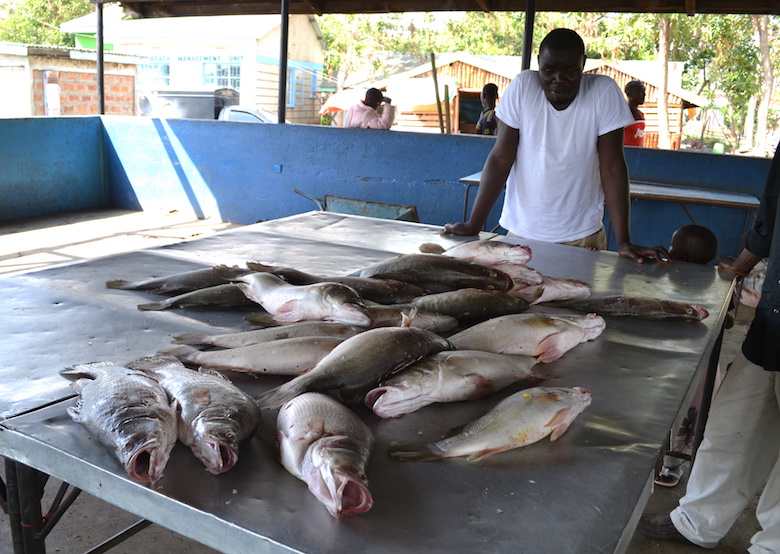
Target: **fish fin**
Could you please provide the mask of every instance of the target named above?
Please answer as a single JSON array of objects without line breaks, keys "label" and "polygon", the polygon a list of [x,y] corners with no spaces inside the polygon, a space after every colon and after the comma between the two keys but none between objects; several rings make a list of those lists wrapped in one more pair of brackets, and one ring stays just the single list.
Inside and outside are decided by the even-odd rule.
[{"label": "fish fin", "polygon": [[254,273],[251,269],[247,269],[236,266],[228,266],[224,264],[220,264],[213,267],[214,274],[223,279],[230,281],[235,281],[248,274]]},{"label": "fish fin", "polygon": [[268,391],[256,397],[255,400],[260,409],[272,409],[279,408],[288,401],[293,398],[304,392],[293,380]]},{"label": "fish fin", "polygon": [[532,402],[545,404],[558,402],[559,398],[557,394],[550,392],[533,398]]},{"label": "fish fin", "polygon": [[277,313],[274,317],[274,320],[281,323],[290,323],[300,321],[300,316],[294,312],[298,302],[297,300],[289,300],[277,308]]},{"label": "fish fin", "polygon": [[470,398],[474,399],[482,397],[497,391],[496,387],[493,381],[477,373],[474,373],[463,376],[469,384],[470,383],[473,388],[473,394]]},{"label": "fish fin", "polygon": [[280,325],[277,321],[275,321],[271,315],[266,313],[252,313],[245,316],[244,319],[253,324],[263,327],[272,327]]},{"label": "fish fin", "polygon": [[251,270],[257,272],[272,272],[276,266],[265,264],[259,262],[247,261],[246,266]]},{"label": "fish fin", "polygon": [[198,367],[197,371],[202,374],[214,376],[229,382],[231,382],[224,374],[217,370],[213,369],[206,365]]},{"label": "fish fin", "polygon": [[157,355],[173,356],[183,362],[192,363],[197,363],[194,359],[201,351],[194,347],[189,345],[180,345],[176,346],[168,347],[158,350]]},{"label": "fish fin", "polygon": [[560,333],[554,333],[544,338],[537,346],[532,353],[532,356],[536,357],[540,363],[548,363],[559,359],[564,353],[559,346],[559,338]]},{"label": "fish fin", "polygon": [[107,288],[115,289],[119,289],[126,290],[134,288],[135,284],[131,282],[124,280],[118,279],[116,280],[108,280],[105,284]]},{"label": "fish fin", "polygon": [[208,341],[209,335],[202,333],[196,332],[192,332],[181,335],[174,336],[171,342],[174,344],[183,344],[187,345],[200,344],[210,344]]},{"label": "fish fin", "polygon": [[412,306],[408,314],[402,311],[401,313],[402,317],[401,327],[410,327],[413,321],[419,310],[418,310],[417,306]]},{"label": "fish fin", "polygon": [[529,304],[533,304],[537,302],[544,292],[544,287],[540,285],[535,288],[530,294],[526,295],[523,299],[525,299]]},{"label": "fish fin", "polygon": [[424,243],[419,246],[419,251],[423,253],[441,254],[445,252],[445,248],[440,245],[436,243]]},{"label": "fish fin", "polygon": [[466,426],[466,424],[462,424],[464,425],[457,426],[447,430],[443,435],[442,438],[448,438],[456,435],[462,432]]},{"label": "fish fin", "polygon": [[148,303],[140,304],[136,307],[140,310],[147,311],[158,311],[163,310],[170,307],[170,302],[166,301],[162,301],[158,302]]},{"label": "fish fin", "polygon": [[562,435],[569,427],[571,423],[569,416],[571,412],[571,407],[560,409],[545,426],[548,427],[555,427],[551,435],[550,440],[553,441]]},{"label": "fish fin", "polygon": [[433,461],[440,460],[443,456],[437,450],[434,443],[422,443],[410,444],[391,442],[389,449],[390,456],[397,458],[402,461]]},{"label": "fish fin", "polygon": [[516,445],[508,445],[497,448],[481,450],[470,455],[465,460],[470,463],[481,461],[481,460],[494,454],[500,453],[512,449],[516,447]]}]

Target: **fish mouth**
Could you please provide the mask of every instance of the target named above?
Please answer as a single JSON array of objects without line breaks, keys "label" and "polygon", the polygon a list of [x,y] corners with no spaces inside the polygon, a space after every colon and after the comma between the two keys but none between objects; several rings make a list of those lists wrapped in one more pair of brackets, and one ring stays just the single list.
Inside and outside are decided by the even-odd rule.
[{"label": "fish mouth", "polygon": [[142,483],[154,483],[161,479],[168,457],[162,454],[162,449],[154,438],[145,442],[135,450],[133,452],[126,465],[127,472],[132,480]]},{"label": "fish mouth", "polygon": [[697,305],[693,305],[693,308],[700,320],[702,320],[708,317],[709,316],[709,312],[703,306]]},{"label": "fish mouth", "polygon": [[376,404],[379,400],[388,390],[386,387],[378,387],[373,389],[367,393],[364,399],[365,405],[373,410]]},{"label": "fish mouth", "polygon": [[373,501],[370,493],[364,484],[348,475],[337,473],[334,474],[338,488],[337,496],[340,500],[339,515],[356,515],[364,513],[372,507]]},{"label": "fish mouth", "polygon": [[224,443],[215,441],[203,443],[205,447],[201,459],[209,472],[216,475],[226,472],[235,466],[238,460],[238,455],[234,448]]}]

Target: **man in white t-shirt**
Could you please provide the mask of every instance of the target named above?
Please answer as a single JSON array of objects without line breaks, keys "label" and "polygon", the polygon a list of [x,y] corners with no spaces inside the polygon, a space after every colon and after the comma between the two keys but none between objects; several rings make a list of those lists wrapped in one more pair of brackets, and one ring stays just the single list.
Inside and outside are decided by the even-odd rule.
[{"label": "man in white t-shirt", "polygon": [[631,243],[629,225],[629,196],[628,173],[623,151],[623,127],[635,121],[616,82],[609,77],[582,73],[585,62],[584,43],[576,32],[566,29],[554,29],[542,41],[538,57],[539,71],[523,71],[510,84],[496,110],[499,121],[498,139],[485,163],[479,188],[469,221],[446,225],[443,232],[458,235],[476,235],[483,226],[494,204],[506,184],[506,194],[499,224],[512,235],[528,239],[567,244],[595,249],[606,249],[606,235],[602,224],[605,199],[615,233],[619,255],[641,262],[646,258],[665,260],[669,255],[663,247],[642,247]]}]

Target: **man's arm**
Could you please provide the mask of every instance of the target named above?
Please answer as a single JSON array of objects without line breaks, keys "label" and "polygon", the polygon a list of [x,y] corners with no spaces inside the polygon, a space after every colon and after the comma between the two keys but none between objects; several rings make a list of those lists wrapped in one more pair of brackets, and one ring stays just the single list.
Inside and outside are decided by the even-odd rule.
[{"label": "man's arm", "polygon": [[628,172],[623,151],[623,129],[620,128],[598,137],[597,147],[600,167],[600,174],[607,207],[616,238],[617,245],[620,256],[630,258],[641,263],[645,257],[661,261],[668,260],[668,252],[662,246],[650,247],[644,247],[632,244],[630,234],[630,201]]},{"label": "man's arm", "polygon": [[466,236],[478,234],[484,225],[494,204],[505,186],[507,178],[516,158],[519,139],[519,131],[506,125],[499,121],[498,126],[500,130],[498,137],[484,165],[476,198],[471,213],[469,221],[465,222],[446,224],[442,233]]},{"label": "man's arm", "polygon": [[381,130],[388,130],[391,128],[395,118],[395,106],[390,105],[388,102],[383,105],[383,111],[381,117],[378,113],[374,112],[373,116],[369,116],[366,120],[367,128]]}]

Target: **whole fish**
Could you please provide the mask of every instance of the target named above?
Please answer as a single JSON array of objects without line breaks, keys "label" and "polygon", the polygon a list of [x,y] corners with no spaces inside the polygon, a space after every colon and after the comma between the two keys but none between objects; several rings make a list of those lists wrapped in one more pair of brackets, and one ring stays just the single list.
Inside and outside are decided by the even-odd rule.
[{"label": "whole fish", "polygon": [[373,506],[372,497],[367,487],[366,469],[375,441],[371,431],[363,421],[348,408],[326,395],[312,392],[303,394],[291,399],[283,405],[278,414],[275,441],[275,449],[280,462],[291,474],[305,482],[310,490],[334,517],[362,514]]},{"label": "whole fish", "polygon": [[433,354],[407,367],[386,379],[365,395],[365,404],[381,418],[400,417],[432,403],[451,402],[478,399],[520,381],[537,383],[545,379],[531,370],[537,363],[537,359],[527,356],[517,356],[470,350],[456,350]]},{"label": "whole fish", "polygon": [[157,382],[142,372],[108,362],[94,362],[66,368],[60,372],[65,378],[78,379],[70,384],[80,395],[75,406],[68,408],[68,414],[102,444],[112,451],[122,464],[130,478],[141,483],[155,483],[161,478],[177,436],[177,419],[175,410],[169,403],[166,393]]},{"label": "whole fish", "polygon": [[544,276],[539,272],[534,269],[522,264],[496,264],[495,268],[502,271],[510,276],[513,281],[513,285],[512,290],[520,289],[534,285],[542,285]]},{"label": "whole fish", "polygon": [[297,337],[220,350],[202,351],[191,346],[183,345],[161,349],[157,354],[173,356],[190,365],[198,365],[209,369],[228,370],[257,374],[280,375],[298,375],[313,368],[316,364],[345,339],[342,337]]},{"label": "whole fish", "polygon": [[487,266],[447,256],[419,253],[421,254],[403,254],[362,269],[350,275],[362,277],[373,277],[383,279],[394,279],[414,284],[431,292],[442,292],[464,288],[475,288],[506,291],[512,287],[512,279],[503,272]]},{"label": "whole fish", "polygon": [[394,305],[368,305],[368,312],[373,321],[372,328],[399,326],[409,326],[426,330],[436,333],[443,333],[451,331],[460,324],[457,319],[449,315],[424,311],[412,304],[396,304]]},{"label": "whole fish", "polygon": [[478,240],[463,243],[447,250],[442,254],[449,256],[489,266],[495,266],[499,264],[525,264],[532,259],[532,249],[526,245],[516,245],[498,240]]},{"label": "whole fish", "polygon": [[348,401],[360,398],[383,377],[408,365],[432,353],[452,349],[452,345],[445,339],[429,331],[408,327],[390,327],[369,330],[347,339],[337,346],[312,369],[288,382],[261,395],[256,399],[260,408],[277,408],[290,399],[305,392],[318,391],[337,391],[341,399]]},{"label": "whole fish", "polygon": [[502,291],[475,289],[457,289],[459,290],[430,294],[415,299],[409,302],[424,311],[448,315],[458,319],[487,318],[522,312],[528,309],[530,305],[527,300],[514,296]]},{"label": "whole fish", "polygon": [[239,445],[254,435],[260,422],[260,412],[253,399],[220,374],[209,372],[199,372],[188,369],[175,357],[167,356],[144,357],[130,363],[128,367],[142,371],[157,381],[177,407],[178,423],[178,437],[205,466],[209,472],[216,475],[227,471],[237,464]]},{"label": "whole fish", "polygon": [[354,289],[338,283],[318,283],[310,285],[291,285],[273,274],[257,272],[224,266],[217,266],[215,270],[217,274],[237,282],[246,297],[260,305],[273,316],[277,322],[288,323],[306,320],[319,320],[366,326],[370,326],[372,322],[363,301]]},{"label": "whole fish", "polygon": [[594,314],[582,315],[560,315],[510,314],[479,323],[452,336],[449,340],[458,350],[480,350],[502,354],[511,354],[537,357],[538,362],[547,363],[558,359],[566,352],[582,342],[594,339],[600,335],[606,326],[604,319]]},{"label": "whole fish", "polygon": [[547,276],[543,276],[542,289],[542,295],[538,294],[539,285],[533,285],[519,289],[513,288],[509,293],[526,300],[532,304],[536,304],[561,300],[586,299],[591,297],[592,291],[589,284],[576,279],[560,279]]},{"label": "whole fish", "polygon": [[413,444],[391,444],[390,455],[405,461],[433,461],[451,457],[466,456],[469,462],[479,461],[491,455],[534,443],[549,435],[552,442],[567,430],[572,422],[591,402],[591,392],[581,387],[565,388],[550,388],[538,387],[520,391],[504,399],[483,416],[468,424],[458,434],[433,442]]},{"label": "whole fish", "polygon": [[118,279],[106,281],[106,288],[128,290],[145,290],[155,294],[179,294],[227,283],[225,279],[218,277],[211,267],[161,277],[132,282]]},{"label": "whole fish", "polygon": [[339,283],[353,288],[363,299],[385,304],[391,304],[403,301],[425,294],[427,290],[407,282],[391,279],[378,279],[370,277],[340,276],[329,277],[312,275],[295,269],[271,266],[255,262],[247,262],[247,267],[254,271],[271,273],[294,285],[306,285],[325,282]]},{"label": "whole fish", "polygon": [[642,297],[620,296],[606,296],[608,297],[592,298],[585,300],[576,300],[554,303],[555,306],[571,308],[581,311],[594,312],[602,315],[635,317],[652,320],[678,320],[692,322],[698,322],[709,316],[708,311],[702,306],[696,304]]},{"label": "whole fish", "polygon": [[176,308],[206,306],[230,307],[253,304],[235,283],[226,283],[224,284],[205,288],[186,293],[168,298],[162,301],[142,304],[138,305],[138,309],[148,311],[157,311],[169,308]]},{"label": "whole fish", "polygon": [[347,338],[365,330],[365,328],[341,323],[314,321],[305,321],[285,325],[234,333],[210,335],[194,332],[176,336],[172,342],[178,344],[206,345],[224,348],[235,348],[277,340],[291,338],[316,336],[323,337],[327,336]]}]

